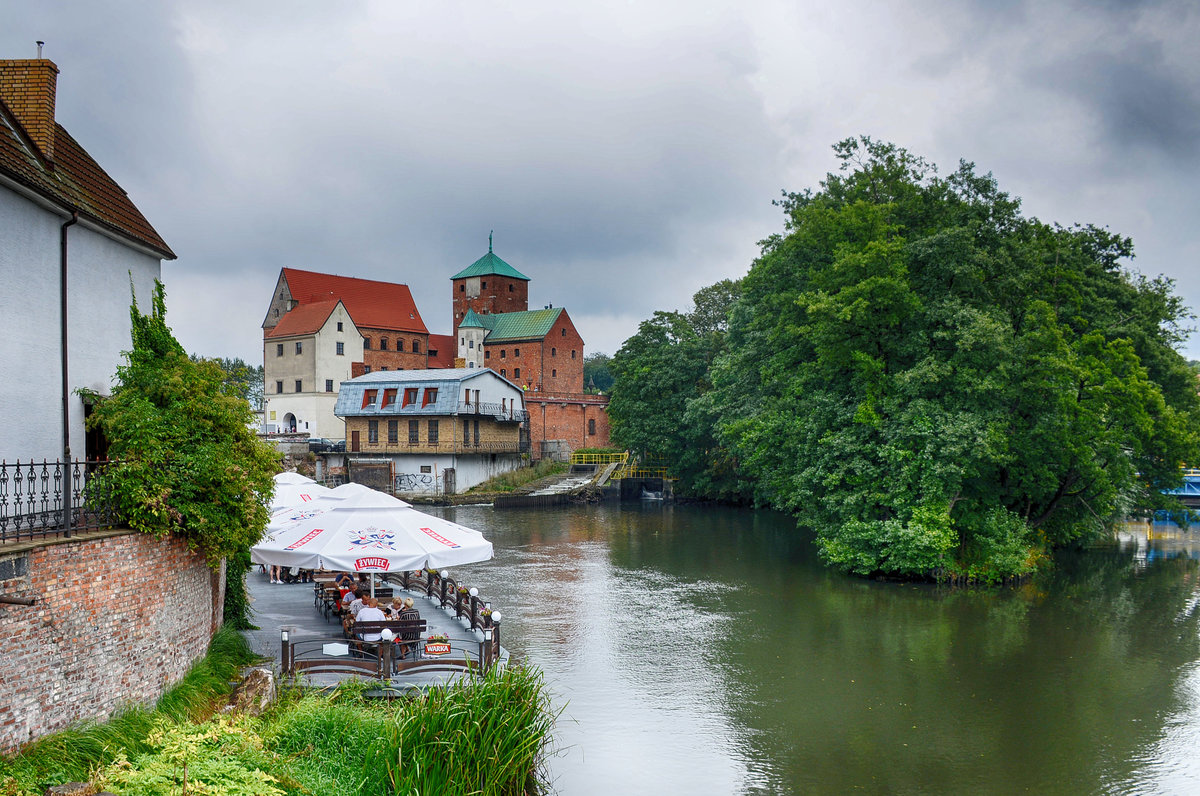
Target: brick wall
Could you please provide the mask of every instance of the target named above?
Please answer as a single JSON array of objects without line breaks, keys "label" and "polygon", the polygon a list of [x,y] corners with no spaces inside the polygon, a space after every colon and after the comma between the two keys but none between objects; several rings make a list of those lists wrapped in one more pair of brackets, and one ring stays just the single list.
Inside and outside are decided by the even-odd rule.
[{"label": "brick wall", "polygon": [[[582,395],[545,395],[532,393],[526,394],[526,403],[530,416],[531,439],[534,443],[533,456],[540,456],[540,442],[544,440],[567,440],[572,451],[582,448],[608,447],[610,443],[606,396]],[[595,434],[588,433],[594,427]]]},{"label": "brick wall", "polygon": [[494,274],[489,276],[466,279],[452,280],[452,329],[456,330],[467,310],[472,309],[478,314],[496,314],[528,310],[528,281],[515,279]]},{"label": "brick wall", "polygon": [[[406,369],[425,369],[428,363],[428,334],[406,333],[360,327],[359,331],[369,343],[369,349],[364,342],[363,363],[371,367],[372,371]],[[385,338],[387,342],[387,349],[379,348]],[[419,351],[413,352],[414,341]],[[402,346],[402,350],[397,350],[398,346]]]},{"label": "brick wall", "polygon": [[119,530],[0,548],[0,595],[37,598],[36,606],[0,605],[0,751],[12,750],[39,736],[55,732],[83,719],[103,720],[125,703],[152,703],[204,654],[222,616],[224,578],[175,536],[160,540],[145,534]]},{"label": "brick wall", "polygon": [[543,340],[531,340],[516,342],[485,343],[485,355],[484,366],[495,370],[510,381],[531,391],[563,393],[583,393],[583,369],[584,343],[564,310]]}]

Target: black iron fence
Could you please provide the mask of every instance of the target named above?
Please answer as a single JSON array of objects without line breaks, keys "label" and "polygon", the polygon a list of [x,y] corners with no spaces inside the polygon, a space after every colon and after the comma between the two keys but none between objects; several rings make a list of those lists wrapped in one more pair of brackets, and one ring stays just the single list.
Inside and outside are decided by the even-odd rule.
[{"label": "black iron fence", "polygon": [[105,488],[103,480],[95,477],[104,468],[114,463],[107,460],[75,460],[68,462],[43,460],[11,463],[0,461],[0,543],[68,535],[82,531],[112,528],[121,523],[112,496]]}]

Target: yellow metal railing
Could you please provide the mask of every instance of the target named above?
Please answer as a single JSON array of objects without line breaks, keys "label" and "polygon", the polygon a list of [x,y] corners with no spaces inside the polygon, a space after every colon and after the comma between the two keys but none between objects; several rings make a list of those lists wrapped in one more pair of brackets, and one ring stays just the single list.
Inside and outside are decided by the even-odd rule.
[{"label": "yellow metal railing", "polygon": [[628,465],[617,470],[613,475],[613,479],[616,480],[627,478],[659,478],[669,479],[673,478],[666,467],[644,467],[635,465],[631,466]]},{"label": "yellow metal railing", "polygon": [[629,456],[628,452],[623,451],[614,453],[572,453],[569,464],[605,466],[614,462],[623,464],[627,461]]}]

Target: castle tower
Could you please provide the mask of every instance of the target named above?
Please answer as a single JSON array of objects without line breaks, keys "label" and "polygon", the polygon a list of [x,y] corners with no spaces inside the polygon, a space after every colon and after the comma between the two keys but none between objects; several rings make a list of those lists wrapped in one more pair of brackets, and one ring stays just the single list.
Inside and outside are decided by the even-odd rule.
[{"label": "castle tower", "polygon": [[492,238],[489,233],[489,250],[485,255],[452,277],[452,295],[453,327],[456,331],[469,311],[484,315],[528,311],[528,287],[529,279],[495,254],[492,249]]}]

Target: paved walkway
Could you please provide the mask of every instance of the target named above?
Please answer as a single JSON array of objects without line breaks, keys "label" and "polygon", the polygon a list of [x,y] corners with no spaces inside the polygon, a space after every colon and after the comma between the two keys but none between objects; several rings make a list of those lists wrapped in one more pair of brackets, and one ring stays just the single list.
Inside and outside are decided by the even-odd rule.
[{"label": "paved walkway", "polygon": [[[259,572],[257,565],[247,575],[247,592],[250,603],[251,622],[260,629],[243,632],[255,653],[272,659],[277,675],[280,667],[281,646],[281,630],[287,628],[292,643],[325,639],[330,642],[344,642],[340,621],[335,616],[327,619],[315,605],[312,583],[271,584],[267,575]],[[452,611],[446,612],[422,592],[406,591],[395,586],[395,593],[413,597],[421,618],[427,621],[427,634],[444,633],[456,648],[476,649],[482,638],[481,631],[471,630],[465,620],[456,619]],[[456,675],[445,672],[404,673],[391,680],[394,686],[421,687],[453,680]],[[313,675],[308,683],[317,686],[331,686],[343,678],[336,675]],[[502,649],[501,662],[507,661],[507,652]]]}]

